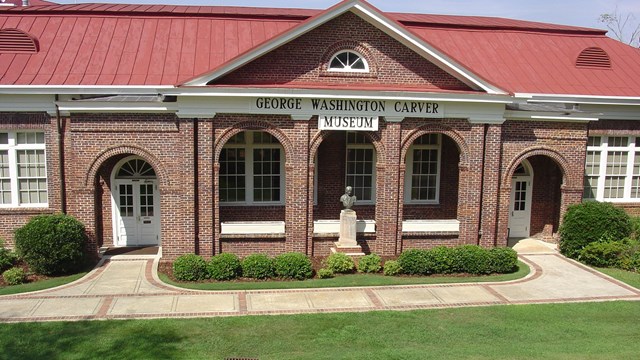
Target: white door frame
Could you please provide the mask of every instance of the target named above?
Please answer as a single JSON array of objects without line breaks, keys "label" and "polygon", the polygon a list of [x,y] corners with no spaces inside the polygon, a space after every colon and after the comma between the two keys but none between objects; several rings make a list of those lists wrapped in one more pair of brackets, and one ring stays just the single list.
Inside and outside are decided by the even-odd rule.
[{"label": "white door frame", "polygon": [[[533,180],[534,178],[533,170],[530,164],[527,160],[523,160],[521,163],[525,170],[525,174],[513,174],[511,181],[511,186],[509,206],[509,220],[508,224],[509,230],[509,237],[526,237],[530,236],[531,213]],[[515,209],[516,182],[525,182],[526,184],[524,206],[524,210],[519,211]]]},{"label": "white door frame", "polygon": [[[160,198],[157,178],[146,178],[116,179],[116,175],[121,166],[132,159],[138,159],[145,160],[137,156],[130,156],[118,162],[114,168],[111,175],[111,193],[113,244],[116,246],[140,246],[144,245],[151,246],[155,245],[158,246],[161,244],[161,233]],[[134,189],[133,193],[134,201],[134,216],[139,223],[143,220],[139,215],[140,207],[139,184],[152,184],[154,190],[153,197],[154,231],[156,235],[156,240],[152,243],[149,242],[141,243],[137,236],[134,239],[121,240],[120,227],[121,221],[119,187],[122,184],[132,184]],[[136,231],[136,236],[140,233],[140,224],[138,224]]]}]

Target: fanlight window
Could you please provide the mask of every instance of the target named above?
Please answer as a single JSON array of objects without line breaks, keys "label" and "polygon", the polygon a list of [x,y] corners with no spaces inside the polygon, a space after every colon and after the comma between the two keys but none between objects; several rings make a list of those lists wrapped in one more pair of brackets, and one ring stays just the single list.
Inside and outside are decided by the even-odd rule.
[{"label": "fanlight window", "polygon": [[368,64],[364,58],[364,57],[357,53],[352,51],[342,51],[333,56],[331,60],[330,59],[329,71],[348,72],[368,72],[369,68]]},{"label": "fanlight window", "polygon": [[141,159],[132,159],[123,164],[119,170],[116,176],[118,178],[155,178],[156,174],[153,168],[150,164],[145,161]]}]

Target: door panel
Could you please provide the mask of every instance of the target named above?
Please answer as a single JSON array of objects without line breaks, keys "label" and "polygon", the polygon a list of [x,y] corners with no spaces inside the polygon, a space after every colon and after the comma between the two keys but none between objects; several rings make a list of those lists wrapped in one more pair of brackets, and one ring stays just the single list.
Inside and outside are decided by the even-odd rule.
[{"label": "door panel", "polygon": [[159,207],[156,180],[118,180],[116,185],[117,193],[115,196],[117,209],[115,222],[117,225],[117,238],[116,245],[123,246],[154,245],[159,244]]},{"label": "door panel", "polygon": [[512,183],[509,218],[509,237],[526,237],[530,236],[531,197],[531,178],[527,177],[514,177]]}]

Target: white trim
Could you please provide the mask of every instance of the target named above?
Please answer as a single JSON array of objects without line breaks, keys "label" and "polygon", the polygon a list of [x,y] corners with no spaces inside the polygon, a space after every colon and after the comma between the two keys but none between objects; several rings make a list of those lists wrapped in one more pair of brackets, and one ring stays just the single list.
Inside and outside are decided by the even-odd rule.
[{"label": "white trim", "polygon": [[382,13],[359,0],[351,0],[340,3],[304,23],[291,29],[284,34],[264,43],[241,55],[224,65],[213,71],[203,74],[185,82],[183,85],[189,85],[204,86],[209,82],[221,77],[259,57],[291,41],[341,15],[350,11],[412,49],[450,74],[474,88],[483,90],[492,94],[506,94],[507,92],[481,79],[480,77],[437,50],[423,40],[402,27],[399,23],[389,19]]},{"label": "white trim", "polygon": [[88,94],[124,95],[129,94],[147,95],[151,93],[159,93],[163,90],[175,89],[176,87],[172,85],[155,85],[151,86],[141,85],[0,85],[0,94]]},{"label": "white trim", "polygon": [[514,98],[523,98],[533,103],[537,102],[556,103],[578,103],[587,104],[610,105],[640,105],[640,97],[628,96],[589,95],[565,94],[525,93],[514,93]]},{"label": "white trim", "polygon": [[[349,73],[366,73],[370,72],[370,68],[368,62],[364,56],[360,53],[354,50],[350,49],[344,49],[335,53],[330,59],[328,63],[327,70],[328,72]],[[357,55],[358,59],[363,63],[365,69],[355,69],[350,66],[348,68],[346,65],[342,68],[332,68],[331,64],[339,55],[344,53],[351,53]],[[341,63],[343,62],[339,59],[338,59]]]},{"label": "white trim", "polygon": [[[313,234],[340,234],[340,220],[314,220],[313,225]],[[356,232],[365,233],[376,233],[376,224],[375,220],[356,220]]]},{"label": "white trim", "polygon": [[[46,146],[46,135],[45,131],[37,129],[25,129],[11,130],[0,127],[0,132],[8,134],[8,144],[0,144],[0,150],[7,151],[9,160],[8,166],[9,170],[10,194],[11,202],[7,204],[0,204],[0,208],[49,208],[48,200],[50,195],[50,180],[48,176],[48,162],[47,160],[48,156]],[[46,188],[47,202],[43,203],[21,203],[20,196],[19,180],[24,179],[43,179],[39,176],[34,177],[28,176],[18,177],[18,164],[17,151],[25,151],[36,150],[42,150],[44,153],[44,168]],[[37,133],[43,135],[44,142],[33,144],[17,144],[17,135],[21,133]]]},{"label": "white trim", "polygon": [[230,234],[240,235],[247,234],[247,235],[254,234],[285,234],[285,221],[232,221],[230,222],[221,222],[221,235]]},{"label": "white trim", "polygon": [[[532,193],[534,181],[534,175],[533,169],[528,160],[524,159],[521,164],[526,170],[526,175],[520,175],[514,174],[511,179],[511,187],[509,205],[509,216],[508,220],[509,236],[512,237],[526,237],[530,236],[531,230],[531,216],[533,200],[532,197]],[[515,198],[514,196],[516,189],[515,182],[527,182],[527,187],[525,195],[525,203],[524,218],[523,222],[526,223],[524,234],[520,233],[514,235],[511,230],[512,226],[513,211]]]},{"label": "white trim", "polygon": [[402,221],[402,232],[459,232],[460,221],[456,219],[420,219],[418,220],[406,220]]}]

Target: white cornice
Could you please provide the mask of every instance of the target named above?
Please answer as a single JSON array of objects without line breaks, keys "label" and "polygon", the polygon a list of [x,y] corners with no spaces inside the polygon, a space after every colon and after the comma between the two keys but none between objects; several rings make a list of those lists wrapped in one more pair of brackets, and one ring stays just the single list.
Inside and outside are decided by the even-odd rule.
[{"label": "white cornice", "polygon": [[525,99],[531,103],[567,103],[603,105],[625,105],[640,106],[640,96],[636,97],[630,96],[615,96],[593,95],[560,94],[547,94],[525,93],[515,93],[514,96],[517,99]]}]

